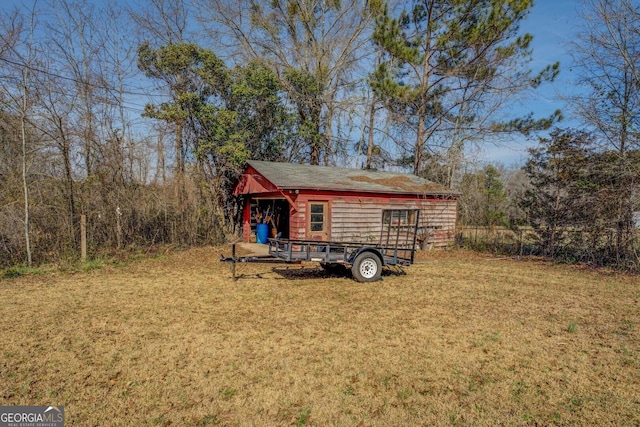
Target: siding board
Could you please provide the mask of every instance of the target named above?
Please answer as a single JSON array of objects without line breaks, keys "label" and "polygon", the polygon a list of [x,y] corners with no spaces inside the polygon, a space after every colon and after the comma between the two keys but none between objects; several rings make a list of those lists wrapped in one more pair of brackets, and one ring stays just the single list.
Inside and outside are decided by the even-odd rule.
[{"label": "siding board", "polygon": [[[424,241],[424,245],[438,247],[448,245],[455,233],[456,201],[444,199],[411,199],[355,198],[335,198],[331,205],[331,216],[332,240],[341,241],[370,242],[379,242],[381,227],[381,210],[386,209],[399,208],[420,209],[421,213],[418,232],[420,240]],[[401,232],[401,243],[411,244]]]}]

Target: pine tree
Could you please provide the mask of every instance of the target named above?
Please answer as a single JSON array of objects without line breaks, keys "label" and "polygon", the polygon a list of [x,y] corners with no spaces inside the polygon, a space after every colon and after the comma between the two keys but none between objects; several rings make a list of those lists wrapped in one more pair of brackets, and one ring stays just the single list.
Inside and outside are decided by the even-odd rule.
[{"label": "pine tree", "polygon": [[[519,24],[524,20],[532,6],[532,0],[414,0],[408,7],[396,15],[385,6],[377,17],[373,39],[385,54],[386,59],[370,74],[370,82],[379,97],[385,100],[388,109],[401,128],[410,130],[415,137],[411,152],[414,174],[422,173],[425,151],[443,143],[448,150],[462,151],[466,139],[479,132],[527,131],[548,126],[561,115],[557,111],[551,119],[539,120],[527,117],[501,123],[489,117],[504,104],[507,98],[524,89],[554,78],[560,68],[557,63],[547,67],[535,76],[524,66],[530,60],[532,35],[528,34],[518,35]],[[457,158],[453,152],[445,157]]]}]

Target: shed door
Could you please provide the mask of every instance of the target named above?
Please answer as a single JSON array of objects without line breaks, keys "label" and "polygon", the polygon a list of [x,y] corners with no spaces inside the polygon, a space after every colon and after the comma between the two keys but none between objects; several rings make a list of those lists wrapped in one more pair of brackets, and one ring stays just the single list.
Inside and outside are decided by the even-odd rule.
[{"label": "shed door", "polygon": [[329,221],[328,202],[315,202],[309,202],[308,231],[308,235],[310,240],[328,241],[330,236]]}]

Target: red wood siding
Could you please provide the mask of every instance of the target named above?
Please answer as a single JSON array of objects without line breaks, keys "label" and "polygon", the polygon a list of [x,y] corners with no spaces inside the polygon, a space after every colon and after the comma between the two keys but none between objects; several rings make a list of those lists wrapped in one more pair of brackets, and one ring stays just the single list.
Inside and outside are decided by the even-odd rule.
[{"label": "red wood siding", "polygon": [[306,218],[307,210],[306,201],[302,201],[300,197],[298,197],[295,203],[295,207],[290,210],[290,239],[306,239]]}]

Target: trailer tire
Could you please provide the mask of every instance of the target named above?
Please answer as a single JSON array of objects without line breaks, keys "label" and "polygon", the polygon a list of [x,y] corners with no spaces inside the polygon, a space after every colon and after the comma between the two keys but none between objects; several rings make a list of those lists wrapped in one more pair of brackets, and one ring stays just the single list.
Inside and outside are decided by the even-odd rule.
[{"label": "trailer tire", "polygon": [[379,281],[381,278],[382,263],[379,257],[371,251],[366,251],[359,254],[355,259],[351,268],[354,279],[359,282],[372,282]]}]

